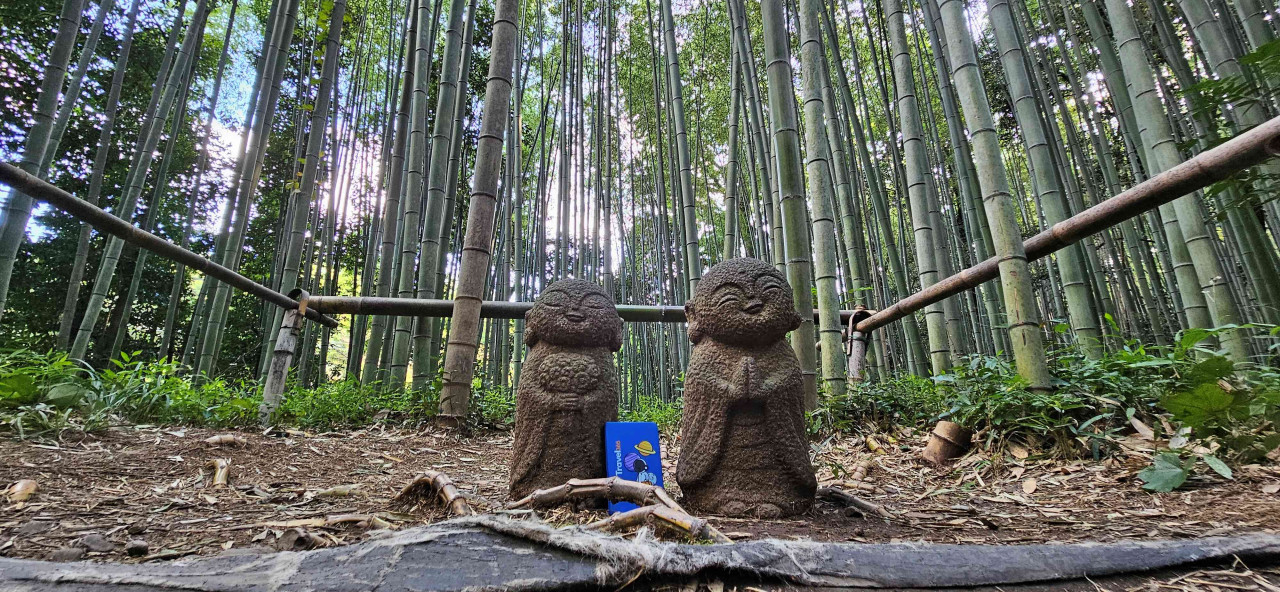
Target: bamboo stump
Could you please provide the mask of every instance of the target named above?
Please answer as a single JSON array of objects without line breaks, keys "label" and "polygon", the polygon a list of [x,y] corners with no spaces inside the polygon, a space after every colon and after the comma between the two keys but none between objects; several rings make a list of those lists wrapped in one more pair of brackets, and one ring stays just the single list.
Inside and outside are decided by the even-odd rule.
[{"label": "bamboo stump", "polygon": [[295,290],[289,295],[299,299],[300,305],[298,309],[286,311],[284,315],[270,362],[263,390],[263,401],[259,409],[259,420],[264,425],[268,424],[272,415],[280,405],[290,367],[297,348],[299,330],[306,311],[306,302],[308,295],[304,290]]}]

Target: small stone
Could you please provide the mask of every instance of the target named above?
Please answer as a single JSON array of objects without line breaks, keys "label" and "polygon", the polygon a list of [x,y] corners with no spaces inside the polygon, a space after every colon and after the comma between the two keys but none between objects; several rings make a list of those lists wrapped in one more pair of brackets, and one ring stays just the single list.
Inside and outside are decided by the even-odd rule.
[{"label": "small stone", "polygon": [[125,550],[128,555],[132,557],[139,557],[146,556],[149,552],[149,547],[147,541],[136,539],[128,542],[125,547]]},{"label": "small stone", "polygon": [[90,551],[94,552],[105,553],[113,551],[116,546],[103,535],[94,533],[87,535],[80,540],[80,545]]},{"label": "small stone", "polygon": [[78,547],[63,547],[51,552],[48,558],[51,561],[63,562],[77,561],[84,557],[85,549]]},{"label": "small stone", "polygon": [[147,531],[148,526],[145,522],[140,521],[127,525],[126,531],[128,534],[135,535],[141,534]]}]

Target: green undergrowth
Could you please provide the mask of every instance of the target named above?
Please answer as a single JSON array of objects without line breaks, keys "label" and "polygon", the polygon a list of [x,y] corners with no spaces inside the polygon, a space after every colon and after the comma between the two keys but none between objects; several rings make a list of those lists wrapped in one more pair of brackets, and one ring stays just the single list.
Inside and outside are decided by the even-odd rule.
[{"label": "green undergrowth", "polygon": [[[1007,358],[972,356],[945,375],[929,378],[902,376],[854,384],[841,396],[821,393],[819,407],[809,414],[809,431],[814,436],[895,431],[902,426],[925,430],[942,418],[973,429],[978,447],[998,453],[1015,447],[1035,458],[1103,458],[1116,453],[1129,440],[1140,436],[1158,450],[1152,468],[1140,476],[1148,488],[1164,490],[1176,487],[1198,471],[1230,475],[1230,466],[1259,461],[1280,445],[1280,369],[1256,365],[1234,366],[1208,346],[1217,331],[1185,331],[1171,347],[1148,347],[1134,341],[1113,340],[1104,358],[1090,361],[1072,349],[1051,352],[1050,361],[1058,381],[1050,391],[1028,389]],[[192,381],[190,370],[177,364],[124,355],[105,369],[93,369],[58,353],[0,352],[0,431],[21,438],[49,438],[68,430],[93,431],[120,424],[168,424],[219,427],[255,427],[261,396],[256,382]],[[431,419],[437,406],[440,378],[418,391],[391,390],[354,381],[329,382],[310,389],[290,383],[274,423],[316,430],[354,428],[377,423],[405,426],[421,425]],[[509,429],[514,422],[515,396],[510,388],[485,387],[480,379],[474,381],[469,426],[480,429]],[[619,410],[622,421],[655,421],[664,434],[673,435],[680,427],[682,402],[642,396]]]},{"label": "green undergrowth", "polygon": [[1182,484],[1191,474],[1207,469],[1229,478],[1231,465],[1261,461],[1280,444],[1280,370],[1269,366],[1233,364],[1208,345],[1220,330],[1184,331],[1171,347],[1148,347],[1134,341],[1115,340],[1105,357],[1091,361],[1072,349],[1051,352],[1050,361],[1056,378],[1053,390],[1029,390],[1009,360],[997,357],[973,356],[947,374],[928,379],[904,377],[854,385],[843,396],[824,396],[810,418],[811,434],[857,431],[885,431],[903,425],[925,430],[938,420],[951,420],[975,431],[975,443],[985,451],[1002,452],[1013,448],[1039,458],[1104,458],[1138,437],[1144,448],[1157,449],[1151,468],[1139,475],[1148,489],[1167,491]]},{"label": "green undergrowth", "polygon": [[[122,424],[166,424],[232,428],[257,426],[262,387],[253,381],[193,380],[191,370],[171,362],[142,360],[125,353],[104,369],[96,369],[67,358],[65,354],[18,350],[0,352],[0,431],[19,438],[49,438],[66,431],[95,431]],[[420,391],[389,390],[349,379],[305,388],[291,381],[273,419],[274,423],[318,430],[353,428],[380,422],[408,425],[426,422],[435,414],[439,381]],[[504,389],[476,389],[470,422],[475,427],[505,427],[514,415],[514,398]]]}]

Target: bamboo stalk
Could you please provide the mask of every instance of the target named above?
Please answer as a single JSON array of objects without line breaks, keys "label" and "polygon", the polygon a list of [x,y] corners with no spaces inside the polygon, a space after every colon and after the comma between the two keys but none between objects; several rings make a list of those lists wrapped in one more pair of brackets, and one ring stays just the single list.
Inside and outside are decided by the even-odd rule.
[{"label": "bamboo stalk", "polygon": [[[1036,260],[1095,233],[1141,215],[1158,206],[1227,178],[1240,171],[1280,154],[1280,116],[1213,148],[1185,161],[1117,195],[1063,221],[1028,239],[1023,245],[1029,260]],[[874,314],[857,325],[857,330],[866,333],[895,321],[927,305],[976,286],[998,276],[997,258],[993,257],[940,281],[930,288],[913,294]]]}]

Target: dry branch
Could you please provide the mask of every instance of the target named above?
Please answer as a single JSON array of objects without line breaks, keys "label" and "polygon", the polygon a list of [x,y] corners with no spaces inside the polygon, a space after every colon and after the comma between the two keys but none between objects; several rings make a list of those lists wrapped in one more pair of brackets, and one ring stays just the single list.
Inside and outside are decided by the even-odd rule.
[{"label": "dry branch", "polygon": [[603,498],[613,502],[624,501],[643,506],[659,504],[680,512],[688,514],[670,495],[665,489],[654,485],[612,477],[591,479],[571,479],[564,485],[536,491],[524,498],[508,504],[507,509],[542,508],[553,507],[572,500]]},{"label": "dry branch", "polygon": [[880,505],[867,501],[839,488],[833,487],[822,487],[817,490],[817,497],[821,499],[825,499],[845,506],[854,508],[866,514],[874,514],[885,519],[889,519],[893,516]]},{"label": "dry branch", "polygon": [[204,443],[211,446],[246,446],[248,441],[239,435],[227,434],[220,434],[205,439]]},{"label": "dry branch", "polygon": [[694,517],[682,511],[662,505],[649,505],[613,515],[605,519],[589,524],[584,528],[592,530],[614,531],[650,523],[659,525],[671,530],[717,543],[732,543],[733,541],[713,527],[704,519]]},{"label": "dry branch", "polygon": [[392,499],[392,503],[402,507],[415,505],[436,497],[455,515],[464,516],[474,515],[475,511],[468,504],[466,496],[460,492],[449,477],[442,472],[432,471],[427,471],[416,478]]}]

